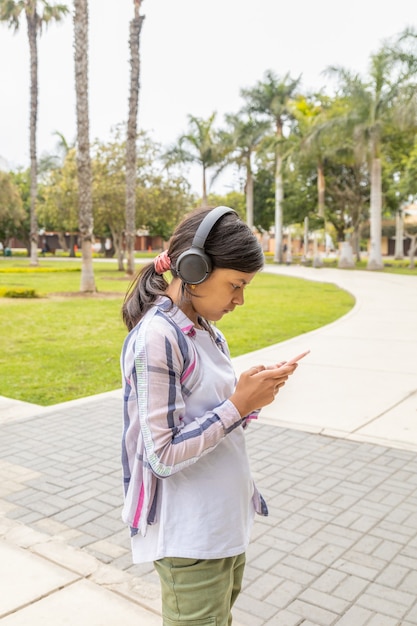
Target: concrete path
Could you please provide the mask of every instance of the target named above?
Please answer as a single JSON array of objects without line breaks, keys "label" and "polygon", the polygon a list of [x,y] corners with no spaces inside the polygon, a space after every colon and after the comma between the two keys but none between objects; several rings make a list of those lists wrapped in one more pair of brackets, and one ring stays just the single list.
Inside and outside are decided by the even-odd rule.
[{"label": "concrete path", "polygon": [[[267,419],[274,424],[360,441],[367,441],[417,450],[417,277],[357,271],[307,268],[300,266],[278,267],[272,266],[268,271],[293,277],[335,283],[355,296],[357,305],[348,315],[332,324],[318,330],[260,351],[234,359],[238,373],[255,362],[272,363],[292,356],[310,347],[312,353],[301,361],[296,373],[276,402],[263,410],[263,422]],[[295,306],[302,307],[304,302],[298,302]]]},{"label": "concrete path", "polygon": [[[234,626],[308,626],[337,624],[343,626],[417,626],[417,419],[417,278],[364,272],[273,266],[268,271],[340,285],[355,294],[357,305],[348,315],[330,326],[234,360],[237,372],[259,362],[270,363],[285,359],[309,347],[311,351],[273,404],[262,411],[259,421],[251,426],[247,439],[255,479],[269,505],[270,516],[256,520],[245,576],[245,587],[236,604]],[[116,624],[152,626],[161,624],[159,586],[151,565],[131,566],[128,534],[120,520],[121,494],[119,450],[121,429],[121,392],[117,391],[46,408],[0,398],[0,621],[6,626],[112,626]]]}]

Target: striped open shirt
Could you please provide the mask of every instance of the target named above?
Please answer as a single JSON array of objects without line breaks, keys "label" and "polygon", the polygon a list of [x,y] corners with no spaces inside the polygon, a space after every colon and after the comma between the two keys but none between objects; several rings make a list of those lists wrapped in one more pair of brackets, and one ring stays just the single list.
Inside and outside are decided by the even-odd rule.
[{"label": "striped open shirt", "polygon": [[[234,404],[228,400],[230,393],[216,406],[198,416],[187,415],[187,400],[196,391],[201,373],[199,369],[199,359],[194,342],[196,331],[190,319],[177,307],[171,307],[171,301],[164,296],[158,300],[126,338],[122,349],[121,362],[124,403],[124,423],[122,445],[122,459],[125,500],[122,515],[123,520],[131,527],[132,534],[139,532],[145,537],[147,525],[156,522],[156,507],[159,481],[193,464],[216,447],[221,440],[235,429],[246,426],[248,416],[242,419]],[[216,344],[223,355],[225,364],[232,370],[228,348],[222,333],[213,327]],[[258,491],[254,488],[254,508],[259,514],[267,515],[266,506]],[[232,391],[236,381],[233,374]]]}]

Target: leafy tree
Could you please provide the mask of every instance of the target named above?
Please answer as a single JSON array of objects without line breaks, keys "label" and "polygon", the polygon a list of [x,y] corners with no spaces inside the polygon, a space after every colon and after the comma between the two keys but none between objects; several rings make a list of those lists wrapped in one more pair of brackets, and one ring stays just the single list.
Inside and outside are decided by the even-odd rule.
[{"label": "leafy tree", "polygon": [[417,198],[417,134],[414,138],[413,144],[410,148],[408,154],[403,155],[403,160],[402,162],[404,166],[403,172],[403,176],[400,178],[399,183],[400,197],[403,199],[413,199]]},{"label": "leafy tree", "polygon": [[141,0],[134,0],[134,16],[130,23],[130,35],[129,39],[131,72],[130,77],[129,111],[127,127],[126,152],[126,224],[125,230],[127,257],[127,275],[133,275],[134,271],[134,246],[136,233],[135,228],[135,208],[136,164],[137,123],[139,90],[140,62],[139,50],[140,48],[140,35],[143,22],[144,16],[140,14]]},{"label": "leafy tree", "polygon": [[[93,199],[94,219],[96,235],[103,237],[110,234],[118,263],[118,270],[123,271],[124,250],[125,214],[126,190],[126,147],[125,142],[117,141],[103,143],[97,140],[93,146]],[[136,226],[132,229],[136,234]]]},{"label": "leafy tree", "polygon": [[[44,0],[0,0],[0,20],[5,22],[16,31],[20,28],[20,19],[24,13],[26,18],[30,57],[30,139],[29,143],[30,153],[30,264],[34,266],[38,265],[37,251],[38,247],[38,231],[36,211],[37,187],[37,144],[36,139],[38,108],[38,60],[37,41],[43,27],[53,21],[60,21],[69,9],[63,4],[52,4]],[[38,11],[39,5],[42,10]]]},{"label": "leafy tree", "polygon": [[[369,199],[369,183],[367,166],[363,164],[363,152],[355,150],[351,126],[346,123],[346,112],[350,103],[347,99],[338,95],[330,98],[322,94],[316,94],[307,98],[301,97],[294,102],[294,114],[298,122],[296,133],[300,141],[300,150],[292,150],[301,165],[301,171],[305,171],[306,180],[315,180],[317,187],[317,203],[313,211],[308,215],[311,228],[318,217],[319,229],[329,221],[336,231],[337,241],[343,241],[347,233],[359,261],[360,255],[360,228],[364,218],[366,199]],[[316,172],[313,176],[313,167]]]},{"label": "leafy tree", "polygon": [[30,188],[31,182],[29,169],[24,170],[20,169],[14,172],[9,172],[12,181],[19,193],[24,213],[24,219],[18,224],[17,229],[15,234],[16,238],[24,244],[27,250],[28,255],[30,255],[30,210],[31,206],[30,197]]},{"label": "leafy tree", "polygon": [[92,172],[90,152],[89,123],[88,80],[88,0],[74,0],[75,11],[73,20],[74,26],[74,49],[77,127],[77,164],[78,186],[79,227],[81,241],[82,259],[80,292],[92,292],[96,291],[92,258],[93,222],[92,195]]},{"label": "leafy tree", "polygon": [[[151,235],[159,235],[165,240],[169,238],[178,222],[190,205],[191,201],[188,184],[181,178],[172,177],[168,179],[161,174],[159,162],[160,146],[151,141],[147,133],[140,133],[138,137],[136,172],[135,176],[137,181],[135,193],[135,234],[137,229],[147,231]],[[110,235],[117,255],[119,271],[123,271],[125,223],[126,150],[125,141],[121,140],[122,128],[116,127],[112,142],[103,143],[97,140],[93,147],[93,159],[94,183],[93,190],[95,229],[97,234],[103,237]]]},{"label": "leafy tree", "polygon": [[44,181],[42,185],[42,199],[39,203],[38,213],[39,217],[39,221],[45,229],[50,230],[57,231],[62,248],[65,250],[67,245],[65,240],[64,233],[71,232],[70,255],[74,257],[74,246],[76,242],[74,233],[78,231],[78,185],[76,155],[76,149],[73,148],[68,150],[61,167],[55,167],[45,174]]},{"label": "leafy tree", "polygon": [[10,238],[19,234],[19,228],[25,220],[25,213],[19,191],[13,181],[13,177],[8,173],[0,171],[0,240],[4,248],[8,246]]},{"label": "leafy tree", "polygon": [[362,164],[354,159],[349,160],[345,158],[341,160],[333,159],[326,163],[326,215],[328,220],[334,227],[338,241],[343,242],[346,238],[346,233],[350,233],[352,248],[358,260],[360,260],[360,228],[368,214],[367,208],[369,201],[369,184],[368,169]]},{"label": "leafy tree", "polygon": [[412,162],[415,157],[415,150],[414,146],[416,138],[415,131],[411,128],[405,129],[399,128],[397,124],[393,123],[387,129],[387,134],[385,138],[382,166],[382,188],[384,200],[384,215],[394,217],[396,226],[395,239],[395,259],[404,259],[404,232],[403,209],[413,196],[413,190],[417,192],[415,180],[416,171],[413,172]]},{"label": "leafy tree", "polygon": [[344,123],[350,128],[357,153],[361,152],[368,159],[370,175],[370,253],[368,261],[368,269],[382,269],[381,237],[382,201],[382,163],[385,138],[393,120],[399,125],[408,122],[410,106],[415,92],[408,87],[415,68],[415,56],[403,57],[398,42],[393,48],[386,43],[377,53],[371,56],[368,81],[364,81],[342,68],[330,68],[330,72],[337,76],[341,93],[347,105]]},{"label": "leafy tree", "polygon": [[148,181],[146,185],[139,185],[137,189],[137,200],[139,208],[138,213],[139,227],[149,232],[150,236],[159,236],[166,241],[170,238],[177,225],[184,215],[190,208],[192,198],[189,191],[189,185],[184,179],[171,177],[168,179],[159,174],[155,174],[152,180]]},{"label": "leafy tree", "polygon": [[273,170],[262,167],[257,170],[256,178],[254,182],[254,223],[258,230],[268,232],[274,224],[275,218],[275,180]]},{"label": "leafy tree", "polygon": [[246,218],[246,206],[245,195],[240,191],[236,191],[232,190],[223,195],[219,194],[210,193],[208,199],[209,206],[215,207],[218,206],[227,206],[233,208],[239,215],[243,220]]},{"label": "leafy tree", "polygon": [[286,167],[284,171],[284,178],[283,182],[284,188],[283,211],[284,219],[284,223],[288,225],[299,223],[303,223],[305,217],[309,217],[310,221],[317,216],[317,176],[315,168],[308,163],[304,162],[299,162],[296,167]]}]

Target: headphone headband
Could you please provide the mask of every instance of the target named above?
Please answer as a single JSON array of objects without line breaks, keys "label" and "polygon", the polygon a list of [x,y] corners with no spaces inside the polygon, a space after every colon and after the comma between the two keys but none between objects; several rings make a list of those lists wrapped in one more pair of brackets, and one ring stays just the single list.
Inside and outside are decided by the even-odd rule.
[{"label": "headphone headband", "polygon": [[202,221],[199,226],[194,236],[191,248],[199,248],[204,250],[204,246],[207,238],[212,229],[218,220],[224,215],[230,213],[237,213],[232,209],[225,206],[218,206],[209,212]]}]

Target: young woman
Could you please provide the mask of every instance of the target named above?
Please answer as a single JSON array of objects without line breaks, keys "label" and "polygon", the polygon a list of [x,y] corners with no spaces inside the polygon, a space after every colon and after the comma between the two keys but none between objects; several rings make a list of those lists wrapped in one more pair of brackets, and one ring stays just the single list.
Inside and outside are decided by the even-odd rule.
[{"label": "young woman", "polygon": [[[213,324],[244,303],[244,289],[263,267],[264,256],[256,237],[231,208],[219,207],[212,210],[199,210],[185,218],[173,234],[168,249],[142,269],[128,293],[123,306],[123,318],[129,331],[122,350],[121,361],[124,395],[124,425],[122,451],[125,493],[123,519],[131,528],[133,562],[153,561],[161,581],[163,624],[167,626],[199,625],[226,626],[231,623],[231,608],[240,590],[247,548],[255,512],[267,516],[267,507],[252,480],[245,444],[244,430],[250,419],[257,416],[259,409],[271,402],[297,364],[253,367],[236,379],[225,338]],[[164,276],[169,270],[173,278],[168,282]]]}]

